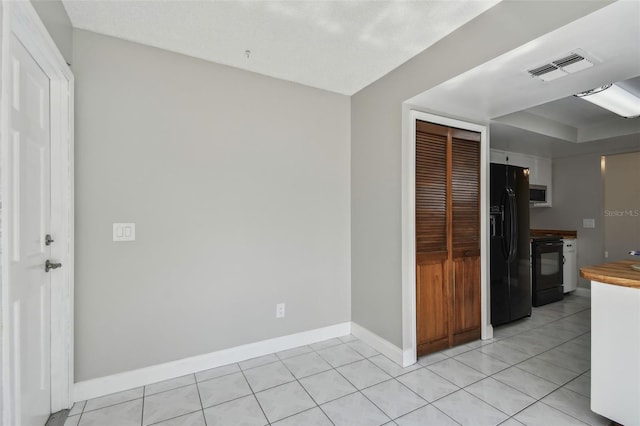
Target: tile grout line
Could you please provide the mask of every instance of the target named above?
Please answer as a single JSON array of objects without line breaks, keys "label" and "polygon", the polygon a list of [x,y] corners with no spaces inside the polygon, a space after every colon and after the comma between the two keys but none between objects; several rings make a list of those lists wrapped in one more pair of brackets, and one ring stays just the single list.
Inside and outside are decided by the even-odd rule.
[{"label": "tile grout line", "polygon": [[566,415],[571,417],[577,420],[586,424],[588,424],[587,422],[580,419],[579,419],[573,415],[564,411],[563,410],[552,406],[548,404],[541,400],[539,402]]},{"label": "tile grout line", "polygon": [[193,376],[196,387],[197,392],[200,403],[201,413],[202,411],[202,416],[204,420],[205,426],[207,426],[207,420],[204,412],[204,408],[201,395],[195,373],[193,373]]},{"label": "tile grout line", "polygon": [[[461,424],[458,422],[446,413],[441,410],[432,403],[427,401],[427,405],[425,405],[421,407],[419,407],[393,419],[391,420],[393,421],[397,420],[403,417],[422,409],[428,406],[431,406],[439,412],[450,419],[455,423],[459,425]],[[435,402],[436,400],[432,401]],[[446,394],[449,395],[451,394]]]},{"label": "tile grout line", "polygon": [[[76,426],[79,426],[85,406],[86,406],[87,400],[83,401],[83,402],[81,410],[80,408],[80,413],[77,414],[78,418],[78,422],[77,422]],[[75,415],[73,416],[69,416],[66,418],[72,417],[76,416]],[[77,401],[74,405],[74,407],[76,403],[77,405]],[[72,407],[71,409],[73,409],[73,405]]]},{"label": "tile grout line", "polygon": [[[325,416],[330,422],[334,426],[336,425],[331,418],[327,414],[304,386],[300,381],[296,375],[291,371],[287,365],[283,362],[284,366],[294,378],[295,380],[316,405],[316,407],[312,407],[308,409],[298,413],[293,414],[290,416],[277,420],[279,421],[283,420],[287,418],[292,417],[306,411],[312,410],[312,409],[317,407]],[[328,371],[331,371],[331,369],[320,372],[315,375],[321,374]],[[327,362],[321,355],[316,353],[322,359]],[[336,369],[329,364],[334,370]],[[304,377],[309,377],[314,376],[312,375]]]},{"label": "tile grout line", "polygon": [[[113,403],[94,409],[90,410],[86,410],[86,405],[83,409],[82,414],[98,411],[107,408],[122,404],[144,398],[144,389],[143,391],[143,395],[141,396],[136,397]],[[144,386],[134,388],[121,391],[122,392],[128,392],[130,391],[141,387],[144,388]],[[117,393],[105,395],[101,397],[96,398],[92,398],[95,399],[102,398],[108,396],[116,394],[120,392],[117,392]],[[89,401],[88,399],[87,402]]]},{"label": "tile grout line", "polygon": [[[145,426],[154,426],[167,421],[172,420],[185,416],[195,413],[203,411],[203,410],[199,409],[201,410],[196,410],[186,413],[175,416],[152,423]],[[205,425],[206,423],[206,418],[205,420]]]},{"label": "tile grout line", "polygon": [[[505,412],[499,408],[479,397],[466,390],[466,388],[462,388],[459,390],[463,391],[472,397],[476,398],[482,402],[493,408],[503,414],[507,416],[507,418],[500,423],[500,424],[512,417],[510,414]],[[531,397],[535,401],[528,405],[524,408],[518,411],[519,412],[534,404],[538,402],[535,398]]]},{"label": "tile grout line", "polygon": [[253,388],[249,382],[244,372],[240,366],[241,370],[240,372],[241,372],[243,376],[245,381],[249,387],[250,390],[255,400],[260,408],[263,415],[267,421],[267,424],[270,425],[271,423],[270,419],[267,417],[265,412],[259,400],[256,395],[256,394],[253,390]]},{"label": "tile grout line", "polygon": [[[435,374],[444,380],[456,386],[460,389],[462,389],[467,386],[469,386],[482,380],[483,380],[489,376],[471,367],[473,370],[481,374],[486,377],[484,377],[480,379],[474,381],[468,384],[463,387],[463,386],[458,385],[440,374],[436,371],[434,371],[427,367],[423,367],[425,368],[434,374]],[[440,362],[443,362],[447,360],[444,360]],[[456,361],[461,363],[461,362],[456,360]],[[452,359],[454,358],[449,358]]]},{"label": "tile grout line", "polygon": [[84,413],[83,411],[82,411],[79,416],[77,426],[80,426],[81,420],[82,422],[82,417]]},{"label": "tile grout line", "polygon": [[190,383],[185,385],[181,385],[168,389],[158,392],[150,394],[146,394],[145,392],[144,398],[150,397],[172,391],[179,389],[185,388],[193,385],[198,383],[196,382],[192,383]]},{"label": "tile grout line", "polygon": [[[353,348],[348,344],[357,341],[361,341],[358,339],[354,339],[347,342],[341,341],[342,343],[319,349],[320,350],[328,349],[332,347],[336,347],[340,345],[345,345],[364,358],[343,364],[336,367],[330,363],[317,351],[311,348],[322,359],[330,365],[331,369],[300,378],[302,379],[321,374],[333,370],[353,387],[355,391],[346,394],[324,402],[323,404],[327,404],[341,398],[355,394],[360,393],[385,415],[387,414],[372,401],[371,401],[360,391],[394,379],[394,377],[382,369],[374,363],[369,360],[371,358],[384,355],[378,352],[373,349],[376,353],[368,357]],[[384,373],[390,376],[390,378],[361,389],[356,386],[345,376],[338,370],[338,368],[364,361],[366,360],[370,362]],[[296,379],[302,387],[333,424],[333,422],[313,397],[311,396],[302,383],[300,383],[298,378],[294,375]],[[386,416],[392,420],[390,416]]]},{"label": "tile grout line", "polygon": [[[374,384],[364,387],[360,389],[356,386],[345,376],[341,372],[336,369],[336,371],[356,389],[356,391],[344,396],[347,396],[358,392],[363,394],[363,396],[369,400],[366,396],[362,391],[368,389],[372,387],[389,381],[394,379],[404,386],[408,388],[412,392],[418,394],[409,388],[397,379],[397,378],[417,371],[421,369],[425,369],[440,377],[447,382],[451,384],[458,389],[440,397],[430,402],[424,398],[419,395],[417,396],[419,397],[427,402],[427,405],[432,405],[433,403],[462,389],[461,387],[447,379],[434,372],[430,370],[425,366],[420,367],[397,376],[392,375],[383,370],[374,363],[373,364],[386,374],[390,376],[390,378]],[[371,401],[374,406],[382,411],[386,415],[376,404]],[[336,398],[335,400],[340,398]],[[434,406],[434,408],[438,408]]]},{"label": "tile grout line", "polygon": [[[310,351],[302,354],[282,359],[275,352],[274,354],[292,376],[294,380],[276,385],[272,387],[261,390],[260,392],[266,391],[270,389],[290,383],[297,382],[300,386],[316,405],[316,406],[291,415],[278,420],[279,421],[313,409],[314,408],[318,407],[333,425],[333,422],[322,408],[299,380],[322,374],[332,370],[336,371],[341,376],[354,387],[355,391],[322,403],[325,404],[334,401],[340,398],[354,394],[360,391],[345,377],[332,365],[317,351],[319,351],[332,348],[343,345],[347,346],[359,355],[364,358],[338,366],[340,367],[362,361],[380,355],[376,350],[376,354],[367,357],[356,350],[347,344],[357,340],[357,339],[346,342],[342,341],[333,345],[321,348],[316,350],[308,344]],[[283,360],[304,356],[309,354],[314,353],[329,365],[329,369],[299,378],[294,374]],[[263,366],[277,362],[275,361],[264,365]],[[259,368],[261,366],[253,367],[254,368]],[[253,392],[252,388],[249,383],[250,388]]]},{"label": "tile grout line", "polygon": [[[577,380],[582,377],[589,377],[585,375],[587,374],[584,372],[568,382],[564,385],[562,386],[565,387],[569,384],[576,381]],[[585,397],[591,399],[590,396],[585,395],[579,392],[575,391],[571,389],[568,389]]]},{"label": "tile grout line", "polygon": [[[426,402],[427,404],[417,408],[416,409],[409,412],[403,414],[397,417],[392,419],[394,421],[414,411],[416,411],[429,405],[432,405],[432,402],[430,402],[402,382],[398,380],[398,377],[401,377],[402,375],[392,378],[397,381],[400,385],[407,389],[418,397]],[[409,374],[412,372],[408,372],[405,374]],[[437,409],[438,408],[434,406],[434,408],[436,408]],[[412,371],[416,371],[418,370],[414,370]]]},{"label": "tile grout line", "polygon": [[[219,378],[228,376],[234,374],[235,374],[241,371],[241,369],[238,365],[238,370],[230,373],[223,374],[219,376],[214,377],[202,380],[198,380],[196,375],[195,381],[197,385],[197,383],[202,383],[207,381],[212,380]],[[230,364],[224,365],[219,367],[215,367],[211,369],[204,370],[194,373],[193,372],[194,376],[198,373],[225,367],[235,364],[237,365],[239,363],[232,363]]]},{"label": "tile grout line", "polygon": [[535,401],[535,402],[522,409],[516,413],[512,416],[509,418],[514,418],[514,420],[518,421],[520,421],[514,417],[516,416],[532,406],[539,403],[568,416],[586,425],[588,425],[589,424],[585,422],[572,415],[561,410],[548,404],[541,400],[544,398],[549,395],[545,395],[545,397]]},{"label": "tile grout line", "polygon": [[[548,349],[542,352],[515,364],[512,366],[516,366],[530,360],[530,359],[534,358],[558,348],[558,347],[563,345],[571,341],[576,338],[578,338],[590,332],[586,332],[576,337],[559,344]],[[562,366],[558,365],[551,361],[545,361],[555,366],[579,375],[583,374],[585,372],[577,373]],[[535,375],[544,379],[543,377],[539,376],[534,373],[530,373]],[[568,353],[567,356],[571,356]],[[541,360],[544,361],[546,360]]]},{"label": "tile grout line", "polygon": [[[386,374],[390,376],[390,378],[382,381],[360,389],[338,370],[337,367],[332,367],[337,373],[341,376],[356,389],[356,391],[344,396],[343,397],[355,394],[355,393],[359,393],[379,410],[393,422],[395,423],[393,418],[390,416],[383,410],[373,401],[364,394],[363,390],[371,388],[380,384],[388,382],[394,380],[403,386],[405,385],[400,382],[392,375],[383,370],[374,363],[373,364],[378,368]],[[419,408],[423,407],[430,404],[430,403],[420,396],[416,394],[422,400],[426,402],[426,404]],[[363,360],[359,360],[339,366],[338,367],[343,367],[343,366],[352,364],[356,362],[360,362]],[[408,390],[415,394],[411,389]],[[369,360],[370,356],[369,358],[365,358],[365,360]],[[333,400],[340,399],[337,398]]]},{"label": "tile grout line", "polygon": [[147,386],[143,387],[142,406],[140,424],[142,426],[144,426],[144,415],[145,397],[145,393],[146,387]]},{"label": "tile grout line", "polygon": [[[491,376],[490,377],[504,385],[533,399],[534,401],[521,409],[514,414],[510,415],[499,408],[495,406],[491,403],[483,399],[471,394],[485,403],[511,417],[513,417],[525,410],[531,406],[539,402],[544,403],[542,400],[551,394],[565,387],[569,383],[582,375],[580,375],[563,385],[558,385],[554,383],[557,387],[548,393],[539,398],[534,397],[518,389]],[[552,406],[553,408],[564,413],[565,412]],[[461,389],[464,390],[468,393],[471,393],[465,390],[466,388]],[[573,391],[578,394],[580,393]],[[569,414],[568,412],[564,414]],[[529,373],[532,374],[534,373]],[[572,389],[567,389],[570,390]],[[547,405],[549,404],[544,404]]]}]

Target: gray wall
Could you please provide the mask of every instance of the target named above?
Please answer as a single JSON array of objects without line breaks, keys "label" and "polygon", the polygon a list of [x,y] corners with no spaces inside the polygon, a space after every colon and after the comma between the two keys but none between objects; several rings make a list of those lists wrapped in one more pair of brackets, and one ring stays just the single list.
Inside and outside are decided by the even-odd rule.
[{"label": "gray wall", "polygon": [[[625,147],[621,150],[613,142],[606,148],[600,148],[597,153],[557,158],[553,158],[553,208],[537,208],[531,209],[530,222],[532,228],[578,230],[578,267],[597,264],[617,259],[605,259],[605,237],[608,231],[605,227],[604,218],[604,187],[601,166],[601,157],[605,155],[609,156],[640,149],[640,135],[635,135],[635,147]],[[585,217],[595,219],[596,228],[582,228],[582,221]],[[590,281],[579,278],[579,287],[590,288]],[[626,185],[625,190],[632,190],[632,183]]]},{"label": "gray wall", "polygon": [[[577,259],[578,267],[603,263],[604,257],[603,204],[601,165],[601,154],[590,154],[581,156],[554,159],[552,168],[553,204],[551,208],[531,208],[530,213],[530,228],[547,229],[578,230],[578,248]],[[595,219],[595,229],[581,227],[583,218]],[[579,277],[578,287],[590,288],[590,282]]]},{"label": "gray wall", "polygon": [[640,152],[622,154],[606,156],[603,185],[604,211],[604,249],[608,254],[608,261],[613,261],[633,259],[639,259],[628,254],[630,250],[640,250]]},{"label": "gray wall", "polygon": [[[75,378],[80,381],[343,322],[350,321],[350,98],[311,88],[84,31],[74,31],[74,71],[76,80],[76,213]],[[112,243],[112,222],[136,222],[136,242]],[[275,304],[286,302],[286,318],[275,319]]]},{"label": "gray wall", "polygon": [[[352,284],[352,320],[402,348],[401,259],[401,168],[402,102],[465,71],[604,6],[609,2],[587,1],[517,1],[505,1],[500,3],[398,68],[353,96],[351,104],[351,184],[352,200],[351,204]],[[432,105],[431,109],[438,112],[438,105]]]},{"label": "gray wall", "polygon": [[73,29],[68,15],[63,5],[61,0],[31,0],[31,2],[43,22],[45,26],[67,63],[72,64],[73,38]]}]

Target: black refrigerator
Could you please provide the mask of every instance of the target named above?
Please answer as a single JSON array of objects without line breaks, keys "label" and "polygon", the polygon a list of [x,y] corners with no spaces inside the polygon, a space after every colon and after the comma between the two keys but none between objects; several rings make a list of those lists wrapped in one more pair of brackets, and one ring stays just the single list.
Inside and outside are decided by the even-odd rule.
[{"label": "black refrigerator", "polygon": [[530,273],[529,194],[529,170],[521,167],[491,163],[490,168],[490,281],[491,321],[492,325],[498,325],[531,315],[532,299]]}]

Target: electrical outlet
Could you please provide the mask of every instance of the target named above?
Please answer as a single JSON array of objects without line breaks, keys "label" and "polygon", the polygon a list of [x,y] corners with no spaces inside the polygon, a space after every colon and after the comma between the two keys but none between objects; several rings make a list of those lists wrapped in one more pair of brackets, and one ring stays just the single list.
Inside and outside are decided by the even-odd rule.
[{"label": "electrical outlet", "polygon": [[607,258],[609,257],[609,255],[608,251],[605,251],[604,253],[604,257]]},{"label": "electrical outlet", "polygon": [[276,318],[284,318],[285,316],[285,303],[280,303],[276,305]]}]

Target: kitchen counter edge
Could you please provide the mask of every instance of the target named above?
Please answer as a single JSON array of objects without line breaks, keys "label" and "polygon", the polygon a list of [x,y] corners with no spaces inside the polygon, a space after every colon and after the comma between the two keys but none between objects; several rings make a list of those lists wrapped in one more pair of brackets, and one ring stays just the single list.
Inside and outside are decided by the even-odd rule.
[{"label": "kitchen counter edge", "polygon": [[577,231],[573,230],[565,230],[543,229],[530,229],[530,235],[533,239],[533,237],[537,237],[554,236],[566,238],[566,239],[577,238]]},{"label": "kitchen counter edge", "polygon": [[621,260],[623,261],[614,262],[591,266],[587,266],[580,268],[580,274],[583,278],[607,284],[635,288],[640,290],[640,272],[631,268],[632,264],[640,263],[639,261],[629,260]]}]

